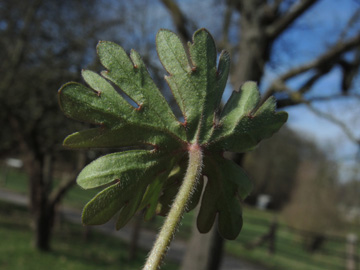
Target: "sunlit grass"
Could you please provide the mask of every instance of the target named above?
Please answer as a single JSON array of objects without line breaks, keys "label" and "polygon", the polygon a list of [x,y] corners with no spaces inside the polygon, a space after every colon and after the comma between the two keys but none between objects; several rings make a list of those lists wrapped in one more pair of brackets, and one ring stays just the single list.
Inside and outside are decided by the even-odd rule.
[{"label": "sunlit grass", "polygon": [[322,269],[331,270],[336,270],[345,269],[345,237],[343,241],[337,240],[327,239],[322,247],[317,251],[313,253],[306,250],[304,246],[304,240],[303,235],[288,228],[285,223],[281,221],[281,216],[278,224],[279,228],[276,234],[275,254],[270,254],[268,247],[269,243],[265,243],[261,246],[251,249],[246,248],[246,244],[253,241],[268,232],[269,226],[274,219],[275,213],[266,212],[251,208],[246,208],[244,211],[244,225],[242,231],[239,236],[235,241],[227,241],[226,246],[226,251],[235,256],[276,269],[283,270],[291,269],[294,270],[318,270]]},{"label": "sunlit grass", "polygon": [[[17,192],[26,195],[28,191],[28,183],[26,175],[22,171],[14,169],[4,168],[0,168],[0,188],[5,189]],[[64,198],[64,203],[69,206],[81,209],[94,195],[100,191],[100,189],[85,190],[81,188],[75,184],[66,194]],[[59,179],[55,179],[54,187],[59,183]]]},{"label": "sunlit grass", "polygon": [[[32,232],[29,225],[30,218],[26,209],[6,203],[0,202],[0,269],[13,270],[40,270],[44,269],[61,270],[103,270],[122,269],[127,270],[134,269],[141,269],[144,260],[146,255],[146,251],[139,252],[137,259],[133,261],[128,261],[128,246],[114,237],[109,237],[93,231],[86,238],[83,226],[67,223],[57,224],[52,243],[52,252],[39,252],[33,249],[31,244],[32,238]],[[174,270],[178,268],[174,263],[167,263],[162,269]]]}]

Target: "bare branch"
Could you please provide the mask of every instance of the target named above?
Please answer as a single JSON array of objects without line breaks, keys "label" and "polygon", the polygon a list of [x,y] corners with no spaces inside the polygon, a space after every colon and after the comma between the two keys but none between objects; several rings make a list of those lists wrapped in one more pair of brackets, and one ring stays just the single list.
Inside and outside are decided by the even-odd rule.
[{"label": "bare branch", "polygon": [[63,180],[56,189],[53,190],[49,196],[49,204],[53,205],[54,206],[58,203],[59,203],[62,198],[66,193],[76,182],[76,177],[77,175],[84,166],[86,161],[86,157],[85,153],[79,153],[78,155],[78,159],[77,164],[75,170],[71,173],[65,178]]},{"label": "bare branch", "polygon": [[282,32],[288,28],[290,24],[291,24],[306,11],[313,5],[317,2],[319,1],[317,0],[303,0],[299,2],[301,3],[295,4],[292,8],[291,6],[290,10],[281,17],[274,22],[274,23],[267,27],[266,32],[268,36],[272,39],[274,39],[279,36]]},{"label": "bare branch", "polygon": [[76,177],[72,174],[71,174],[66,178],[65,178],[55,190],[53,190],[49,196],[49,204],[54,205],[56,205],[66,193],[76,182]]},{"label": "bare branch", "polygon": [[353,133],[351,131],[344,123],[344,122],[336,118],[332,115],[324,112],[315,108],[311,103],[306,103],[307,107],[314,113],[319,116],[331,122],[340,127],[350,140],[358,144],[360,143],[360,139],[357,139]]},{"label": "bare branch", "polygon": [[330,114],[324,112],[315,108],[312,104],[312,101],[323,99],[324,100],[330,100],[330,97],[324,98],[313,98],[309,100],[304,99],[302,93],[298,91],[294,91],[285,85],[284,81],[277,81],[276,87],[282,91],[280,92],[286,92],[289,98],[279,99],[278,98],[277,105],[278,108],[300,104],[305,104],[313,112],[317,115],[335,124],[340,127],[350,140],[360,145],[360,139],[357,139],[351,131],[344,123],[344,122],[337,119]]},{"label": "bare branch", "polygon": [[327,73],[326,71],[319,71],[312,76],[299,88],[298,92],[303,94],[304,93],[308,92],[317,81]]},{"label": "bare branch", "polygon": [[[306,101],[303,97],[302,93],[300,93],[291,89],[286,85],[284,81],[278,80],[277,80],[273,82],[272,87],[278,92],[286,93],[288,97],[284,98],[277,99],[277,107],[280,108],[306,103]],[[261,104],[265,102],[270,96],[268,96],[268,92],[267,91],[263,97],[262,96]]]},{"label": "bare branch", "polygon": [[170,0],[161,0],[162,2],[169,11],[172,17],[173,21],[178,33],[185,42],[189,40],[191,40],[191,34],[189,34],[186,28],[187,23],[188,25],[188,21],[187,19],[178,6],[174,1]]},{"label": "bare branch", "polygon": [[[326,52],[318,57],[318,58],[310,62],[295,68],[291,69],[279,77],[275,80],[273,82],[265,93],[263,99],[265,100],[276,92],[283,90],[285,82],[290,79],[306,72],[313,69],[317,70],[319,74],[325,74],[335,65],[339,63],[339,59],[341,55],[355,48],[360,45],[360,34],[344,42],[340,41],[338,42]],[[311,89],[310,87],[301,87],[301,93],[305,93],[307,91]],[[312,82],[309,82],[310,86],[316,81]],[[316,80],[322,76],[319,76]]]},{"label": "bare branch", "polygon": [[296,68],[290,70],[281,76],[281,79],[286,81],[287,80],[298,75],[307,71],[315,68],[320,69],[328,63],[332,61],[337,60],[340,55],[360,45],[360,34],[350,39],[345,42],[340,41],[337,43],[330,49],[315,60],[309,63]]},{"label": "bare branch", "polygon": [[275,0],[272,6],[272,8],[274,11],[278,11],[280,7],[280,6],[284,0]]},{"label": "bare branch", "polygon": [[344,94],[348,94],[348,91],[351,87],[355,78],[355,77],[358,73],[360,66],[360,47],[356,52],[353,61],[347,61],[344,59],[340,60],[339,63],[343,73],[342,84],[342,90]]},{"label": "bare branch", "polygon": [[[355,98],[360,100],[360,95],[356,94],[347,95],[345,96],[342,94],[337,94],[329,96],[319,96],[310,98],[305,100],[299,92],[293,91],[289,96],[285,98],[281,98],[277,99],[277,107],[280,108],[284,108],[284,107],[296,105],[309,103],[310,104],[313,102],[325,102],[341,98]],[[287,92],[291,90],[286,91]]]},{"label": "bare branch", "polygon": [[347,24],[344,28],[340,34],[339,40],[343,40],[346,36],[348,32],[351,28],[360,18],[360,8],[356,10],[347,23]]},{"label": "bare branch", "polygon": [[334,94],[336,95],[326,96],[319,96],[313,97],[309,99],[306,100],[311,103],[316,101],[317,102],[328,101],[337,99],[336,100],[343,98],[349,99],[350,98],[359,99],[360,102],[360,96],[359,94],[355,94],[347,95],[346,96],[342,94]]},{"label": "bare branch", "polygon": [[222,31],[223,35],[222,39],[220,42],[220,47],[226,48],[227,46],[228,48],[228,37],[231,20],[234,8],[234,2],[235,1],[231,0],[229,1],[228,1],[224,16],[223,27]]},{"label": "bare branch", "polygon": [[312,104],[312,101],[318,101],[322,99],[325,100],[330,100],[330,97],[324,98],[314,98],[310,100],[305,100],[300,92],[290,90],[284,83],[279,83],[278,87],[282,89],[282,91],[287,93],[289,97],[282,99],[278,99],[277,104],[278,108],[300,104],[305,104],[312,112],[321,117],[331,122],[340,127],[350,140],[360,145],[360,139],[357,139],[351,131],[344,123],[344,122],[339,120],[330,114],[324,112],[315,108]]}]

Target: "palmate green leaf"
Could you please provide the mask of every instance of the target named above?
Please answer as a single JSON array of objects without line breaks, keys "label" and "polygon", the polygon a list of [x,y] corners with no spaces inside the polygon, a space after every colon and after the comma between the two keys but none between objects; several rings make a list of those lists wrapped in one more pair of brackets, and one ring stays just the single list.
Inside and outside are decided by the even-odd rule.
[{"label": "palmate green leaf", "polygon": [[[201,206],[197,221],[199,230],[203,232],[209,231],[218,215],[219,230],[222,236],[228,239],[236,238],[241,229],[242,223],[241,201],[251,192],[251,182],[239,166],[223,157],[223,151],[243,152],[253,149],[261,140],[269,137],[279,129],[287,120],[287,114],[283,112],[275,112],[275,100],[271,97],[261,106],[259,92],[254,82],[245,83],[239,91],[234,91],[224,108],[219,108],[229,73],[230,57],[227,52],[222,52],[218,55],[213,39],[206,29],[200,29],[194,33],[192,41],[185,46],[173,32],[166,30],[159,30],[156,39],[158,55],[168,74],[165,78],[169,85],[183,115],[184,122],[177,119],[159,90],[154,83],[138,53],[132,49],[130,56],[119,46],[111,42],[100,42],[97,48],[100,61],[106,69],[100,75],[90,71],[83,71],[82,75],[88,87],[72,82],[64,85],[59,91],[59,100],[60,106],[66,115],[71,118],[98,126],[72,134],[65,139],[64,145],[71,148],[115,148],[121,151],[100,158],[87,165],[79,175],[77,179],[78,184],[85,189],[105,186],[104,190],[97,195],[85,206],[82,219],[84,224],[102,224],[117,215],[117,228],[124,226],[138,210],[145,209],[145,219],[149,219],[156,214],[166,215],[182,183],[188,163],[188,151],[191,145],[198,145],[204,154],[202,176],[206,176],[207,180],[201,177],[187,207],[188,212],[198,204],[202,195]],[[130,98],[136,106],[129,105]],[[123,92],[121,96],[115,86]],[[129,147],[133,150],[120,150]]]}]

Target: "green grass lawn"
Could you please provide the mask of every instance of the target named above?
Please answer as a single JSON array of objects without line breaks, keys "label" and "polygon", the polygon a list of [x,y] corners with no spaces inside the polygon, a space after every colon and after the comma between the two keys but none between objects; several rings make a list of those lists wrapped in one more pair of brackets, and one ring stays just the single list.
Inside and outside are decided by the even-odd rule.
[{"label": "green grass lawn", "polygon": [[[247,249],[246,244],[261,236],[267,232],[270,225],[274,218],[275,213],[259,210],[249,207],[244,207],[243,216],[244,214],[244,223],[243,228],[238,238],[233,241],[226,241],[225,249],[227,253],[254,263],[264,265],[270,269],[283,270],[341,270],[345,269],[345,242],[341,242],[333,240],[327,240],[322,248],[318,251],[314,253],[310,253],[304,249],[302,236],[287,228],[280,218],[279,225],[276,241],[276,254],[268,254],[268,243],[254,249]],[[177,236],[185,239],[190,237],[191,228],[195,212],[191,212],[185,215]],[[163,219],[158,217],[155,221],[156,226],[161,226]],[[358,255],[360,252],[360,247],[358,244]],[[149,227],[154,225],[145,225]]]},{"label": "green grass lawn", "polygon": [[26,174],[19,170],[5,167],[0,167],[0,188],[18,192],[19,193],[23,194],[27,194],[28,188],[28,184]]},{"label": "green grass lawn", "polygon": [[[139,252],[138,257],[135,261],[128,261],[128,246],[117,239],[92,231],[87,240],[84,235],[84,230],[83,226],[66,223],[56,226],[54,237],[52,242],[53,250],[45,253],[36,251],[31,247],[32,234],[29,224],[30,218],[26,209],[6,203],[0,201],[0,269],[13,270],[40,270],[44,269],[59,270],[101,270],[122,269],[127,270],[134,269],[140,269],[144,263],[147,252],[143,251]],[[174,270],[179,268],[176,264],[168,262],[162,269]]]},{"label": "green grass lawn", "polygon": [[[26,175],[22,172],[20,170],[4,168],[0,168],[0,189],[5,189],[17,192],[26,195],[28,191],[28,184]],[[80,209],[97,193],[102,189],[97,189],[85,190],[76,185],[74,185],[66,194],[64,198],[64,203],[69,206]],[[54,184],[55,186],[59,183],[56,180]]]},{"label": "green grass lawn", "polygon": [[[303,237],[299,234],[289,230],[279,215],[279,229],[277,233],[276,248],[276,253],[271,256],[268,252],[267,244],[251,250],[246,248],[246,244],[266,233],[274,217],[275,213],[268,212],[246,207],[244,209],[244,225],[242,231],[236,241],[226,241],[226,250],[229,254],[270,267],[271,269],[282,270],[287,270],[291,269],[298,270],[308,269],[309,270],[336,270],[345,269],[345,243],[331,240],[326,241],[321,250],[312,254],[306,251],[303,246]],[[21,173],[14,170],[9,170],[7,174],[7,180],[0,182],[0,188],[4,188],[22,193],[26,193],[27,187],[26,177]],[[64,202],[70,206],[81,208],[98,191],[85,191],[76,186],[66,195]],[[194,215],[194,211],[185,215],[177,235],[178,238],[188,239],[190,237]],[[145,223],[142,226],[158,231],[163,222],[163,217],[157,217],[154,221]],[[97,246],[104,244],[104,239],[99,236],[99,240],[94,239],[92,243],[87,243],[89,255],[91,253],[91,249],[98,250]],[[345,229],[337,233],[344,237],[348,231],[355,232],[360,237],[360,229],[353,226],[350,231]],[[27,231],[27,236],[30,240],[31,235],[30,231]],[[0,170],[0,177],[4,180],[3,174]],[[360,252],[360,245],[358,245],[358,255]],[[58,244],[59,248],[66,243]],[[27,244],[29,240],[22,242]],[[111,252],[105,254],[110,256]],[[80,236],[78,241],[82,241]],[[117,256],[115,252],[112,256]],[[72,242],[70,239],[67,243]]]},{"label": "green grass lawn", "polygon": [[280,221],[276,237],[276,254],[268,254],[268,243],[254,249],[245,248],[245,244],[250,242],[266,233],[269,225],[273,219],[273,214],[255,209],[249,208],[244,208],[244,225],[242,231],[239,236],[235,241],[227,241],[226,246],[226,251],[231,254],[247,260],[267,266],[271,269],[288,270],[288,269],[295,270],[340,270],[345,269],[345,257],[340,254],[345,252],[345,242],[341,242],[330,240],[326,241],[321,249],[317,252],[311,253],[305,250],[303,243],[303,237],[295,232],[288,229],[285,224]]}]

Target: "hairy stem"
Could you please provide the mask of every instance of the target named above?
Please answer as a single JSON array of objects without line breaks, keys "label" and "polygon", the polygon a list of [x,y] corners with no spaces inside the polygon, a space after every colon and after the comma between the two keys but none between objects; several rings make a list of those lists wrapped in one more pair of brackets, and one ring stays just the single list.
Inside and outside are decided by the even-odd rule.
[{"label": "hairy stem", "polygon": [[171,242],[188,203],[195,188],[202,169],[203,157],[201,148],[196,144],[189,146],[189,164],[182,184],[165,221],[150,253],[143,270],[155,270],[159,268]]}]

